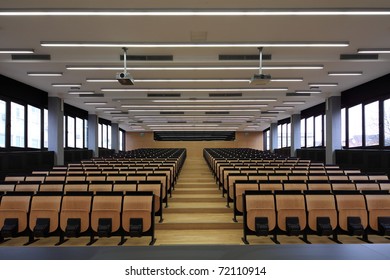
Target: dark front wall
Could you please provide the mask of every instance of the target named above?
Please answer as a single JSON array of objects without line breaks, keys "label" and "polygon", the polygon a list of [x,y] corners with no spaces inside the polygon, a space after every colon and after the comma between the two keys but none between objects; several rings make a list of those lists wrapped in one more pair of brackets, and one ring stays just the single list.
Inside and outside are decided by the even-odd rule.
[{"label": "dark front wall", "polygon": [[87,160],[92,158],[93,155],[92,150],[84,149],[65,149],[64,152],[64,164],[66,165],[70,163],[78,163],[83,160]]},{"label": "dark front wall", "polygon": [[325,148],[307,148],[305,149],[297,149],[297,157],[303,159],[307,159],[316,162],[321,162],[325,163],[326,161],[326,153]]}]

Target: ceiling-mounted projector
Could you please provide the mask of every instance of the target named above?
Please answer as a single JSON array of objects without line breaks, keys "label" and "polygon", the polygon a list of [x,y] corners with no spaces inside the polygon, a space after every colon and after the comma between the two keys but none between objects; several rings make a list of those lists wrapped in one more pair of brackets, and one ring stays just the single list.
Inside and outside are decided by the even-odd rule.
[{"label": "ceiling-mounted projector", "polygon": [[134,80],[132,76],[128,73],[126,72],[116,73],[116,78],[120,84],[125,85],[134,85]]},{"label": "ceiling-mounted projector", "polygon": [[124,66],[124,72],[121,72],[116,74],[116,78],[120,84],[125,85],[134,85],[134,80],[132,76],[128,73],[126,68],[127,48],[123,48],[124,56],[123,54]]},{"label": "ceiling-mounted projector", "polygon": [[255,74],[251,79],[250,84],[253,85],[265,85],[270,82],[271,78],[271,75],[262,73],[262,52],[263,48],[261,47],[259,47],[259,74]]},{"label": "ceiling-mounted projector", "polygon": [[271,78],[271,75],[265,74],[255,74],[251,79],[250,84],[253,85],[265,85],[270,82]]}]

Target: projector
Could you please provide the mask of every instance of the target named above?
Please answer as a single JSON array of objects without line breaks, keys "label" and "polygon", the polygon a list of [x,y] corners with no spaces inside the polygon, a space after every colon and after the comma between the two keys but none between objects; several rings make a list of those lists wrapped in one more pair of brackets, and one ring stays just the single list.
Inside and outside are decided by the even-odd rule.
[{"label": "projector", "polygon": [[120,84],[125,85],[134,85],[134,81],[130,74],[126,72],[116,73],[116,78]]},{"label": "projector", "polygon": [[270,82],[271,78],[271,75],[263,74],[255,74],[252,78],[250,82],[251,85],[264,85]]}]

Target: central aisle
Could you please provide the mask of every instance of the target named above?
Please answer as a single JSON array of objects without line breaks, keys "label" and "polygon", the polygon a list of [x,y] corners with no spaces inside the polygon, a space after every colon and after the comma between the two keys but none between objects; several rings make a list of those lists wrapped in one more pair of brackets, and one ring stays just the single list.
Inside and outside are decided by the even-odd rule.
[{"label": "central aisle", "polygon": [[182,169],[174,190],[172,198],[168,199],[169,206],[163,210],[164,222],[156,225],[156,245],[189,244],[241,244],[242,230],[242,222],[234,223],[232,220],[232,209],[226,207],[226,198],[223,197],[207,164],[203,158],[187,158]]}]

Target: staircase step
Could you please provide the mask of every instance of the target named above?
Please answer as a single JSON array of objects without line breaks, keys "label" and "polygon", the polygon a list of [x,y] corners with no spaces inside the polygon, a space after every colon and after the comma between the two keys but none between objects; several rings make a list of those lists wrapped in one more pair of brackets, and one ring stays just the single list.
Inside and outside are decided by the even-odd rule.
[{"label": "staircase step", "polygon": [[170,204],[169,208],[163,209],[164,215],[169,213],[170,214],[182,214],[207,213],[222,213],[231,215],[233,218],[233,210],[230,208],[225,207],[225,208],[218,207],[218,208],[172,208]]},{"label": "staircase step", "polygon": [[226,208],[226,201],[210,202],[205,202],[202,200],[201,202],[195,201],[197,202],[182,202],[174,201],[174,197],[169,203],[169,207],[164,209],[163,211],[165,211],[165,209],[181,209],[185,208],[185,209],[189,208],[194,209],[203,209],[217,208],[224,209],[224,208],[228,209],[230,208]]},{"label": "staircase step", "polygon": [[165,223],[165,220],[163,223],[159,223],[155,225],[155,229],[158,230],[212,230],[216,230],[235,229],[241,229],[242,231],[243,225],[240,223],[187,223]]},{"label": "staircase step", "polygon": [[226,201],[226,197],[225,199],[221,197],[219,198],[185,198],[180,197],[174,198],[173,196],[172,200],[174,199],[175,202],[192,202],[196,203],[205,202],[224,202]]},{"label": "staircase step", "polygon": [[195,188],[197,189],[191,188],[177,188],[174,192],[175,196],[179,194],[210,194],[212,195],[217,194],[221,195],[221,193],[218,189],[202,188]]}]

